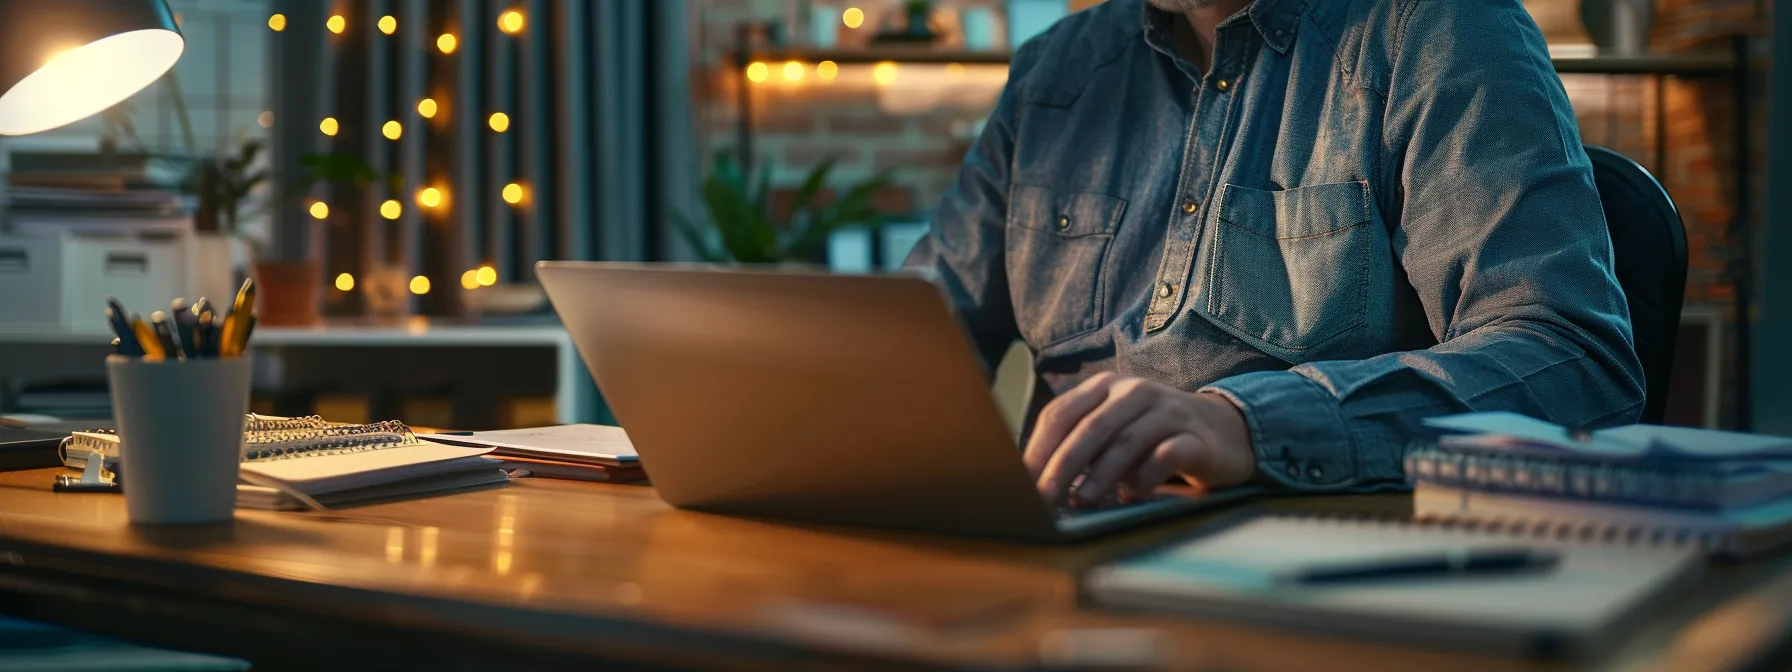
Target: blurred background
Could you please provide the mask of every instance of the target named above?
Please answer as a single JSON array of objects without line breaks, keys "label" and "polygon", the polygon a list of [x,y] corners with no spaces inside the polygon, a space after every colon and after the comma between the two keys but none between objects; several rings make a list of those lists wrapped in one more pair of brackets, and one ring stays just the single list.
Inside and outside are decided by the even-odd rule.
[{"label": "blurred background", "polygon": [[[789,264],[855,273],[899,267],[1003,86],[1011,49],[1091,0],[174,0],[189,49],[170,76],[101,116],[44,134],[10,139],[10,228],[0,230],[0,259],[49,258],[15,272],[0,307],[2,410],[70,415],[104,407],[100,296],[112,292],[147,315],[156,296],[228,296],[242,277],[256,277],[262,293],[256,409],[284,414],[320,413],[343,420],[401,417],[419,425],[486,428],[609,418],[530,274],[537,259],[688,260]],[[1679,207],[1688,233],[1690,269],[1668,422],[1679,425],[1788,430],[1780,413],[1756,422],[1782,395],[1786,364],[1771,334],[1786,334],[1787,289],[1759,286],[1769,259],[1787,257],[1785,235],[1769,250],[1762,225],[1787,181],[1769,179],[1769,147],[1786,133],[1769,112],[1774,95],[1772,11],[1765,0],[1534,0],[1526,3],[1548,40],[1587,142],[1620,150],[1657,175]]]}]

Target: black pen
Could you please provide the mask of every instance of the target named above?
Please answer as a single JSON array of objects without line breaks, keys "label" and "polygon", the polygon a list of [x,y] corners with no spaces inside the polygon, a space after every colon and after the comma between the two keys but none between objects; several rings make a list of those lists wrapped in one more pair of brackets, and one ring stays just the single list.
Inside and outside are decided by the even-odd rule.
[{"label": "black pen", "polygon": [[151,317],[151,326],[160,345],[168,358],[177,360],[184,359],[184,353],[175,342],[172,328],[165,313],[156,310]]},{"label": "black pen", "polygon": [[1393,578],[1474,575],[1550,569],[1559,560],[1559,554],[1552,550],[1523,547],[1460,547],[1441,551],[1313,565],[1286,572],[1278,576],[1278,582],[1305,585],[1355,583]]},{"label": "black pen", "polygon": [[185,359],[196,359],[199,355],[197,344],[197,318],[193,312],[189,310],[186,301],[182,298],[176,298],[171,303],[171,312],[179,340],[179,345]]},{"label": "black pen", "polygon": [[107,306],[106,317],[112,330],[119,341],[117,350],[119,354],[126,356],[141,357],[146,353],[138,343],[129,320],[129,315],[115,297],[108,295],[105,299]]}]

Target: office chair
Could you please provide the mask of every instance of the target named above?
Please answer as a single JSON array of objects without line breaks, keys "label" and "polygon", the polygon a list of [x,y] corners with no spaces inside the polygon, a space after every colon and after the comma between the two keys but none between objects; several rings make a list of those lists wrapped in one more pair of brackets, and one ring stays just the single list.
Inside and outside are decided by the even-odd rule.
[{"label": "office chair", "polygon": [[1631,316],[1635,348],[1645,374],[1646,396],[1641,422],[1660,423],[1664,415],[1669,376],[1673,367],[1688,265],[1685,232],[1676,207],[1659,182],[1645,168],[1614,150],[1586,144],[1614,251],[1616,277],[1626,296]]}]

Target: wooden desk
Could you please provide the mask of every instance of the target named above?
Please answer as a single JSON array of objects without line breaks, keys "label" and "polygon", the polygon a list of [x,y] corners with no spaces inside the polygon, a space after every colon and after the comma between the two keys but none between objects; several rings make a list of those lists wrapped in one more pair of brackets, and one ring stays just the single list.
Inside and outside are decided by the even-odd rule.
[{"label": "wooden desk", "polygon": [[[334,517],[241,510],[234,524],[184,529],[132,528],[117,495],[51,494],[47,471],[0,473],[0,610],[173,647],[243,656],[262,669],[346,667],[528,668],[600,661],[674,667],[1041,667],[1073,634],[1088,628],[1142,628],[1157,667],[1247,669],[1515,669],[1525,663],[1149,614],[1105,613],[1077,605],[1077,573],[1104,558],[1183,532],[1200,522],[1196,518],[1083,545],[1027,547],[899,534],[777,524],[672,510],[645,487],[534,480],[457,495],[343,510]],[[1792,575],[1771,563],[1714,572],[1692,597],[1663,613],[1608,665],[1628,669],[1722,669],[1784,646]],[[1403,495],[1271,500],[1266,507],[1401,514],[1409,504]]]}]

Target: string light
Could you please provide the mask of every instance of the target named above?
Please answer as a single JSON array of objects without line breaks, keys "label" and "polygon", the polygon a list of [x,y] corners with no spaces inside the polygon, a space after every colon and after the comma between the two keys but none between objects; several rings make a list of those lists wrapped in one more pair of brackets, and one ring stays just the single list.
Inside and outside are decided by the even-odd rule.
[{"label": "string light", "polygon": [[327,136],[336,136],[339,130],[339,122],[333,117],[326,117],[319,123],[319,128],[322,133]]},{"label": "string light", "polygon": [[385,123],[382,127],[382,133],[388,140],[398,140],[402,134],[402,127],[399,121],[392,120]]},{"label": "string light", "polygon": [[442,203],[443,196],[442,192],[436,187],[427,187],[420,191],[418,195],[418,200],[419,204],[425,207],[433,208],[438,206]]},{"label": "string light", "polygon": [[286,26],[286,17],[282,14],[277,13],[270,16],[268,23],[269,28],[274,31],[279,32],[284,30]]},{"label": "string light", "polygon": [[884,61],[876,64],[873,68],[873,77],[876,82],[881,85],[888,85],[893,83],[897,78],[898,72],[898,68],[895,63],[888,61]]},{"label": "string light", "polygon": [[335,279],[334,284],[336,289],[345,292],[351,291],[354,287],[355,283],[354,277],[349,273],[344,272],[338,275]]},{"label": "string light", "polygon": [[842,17],[843,24],[850,29],[857,29],[863,24],[865,17],[864,11],[856,7],[849,7],[843,12]]},{"label": "string light", "polygon": [[329,214],[329,208],[327,204],[321,201],[313,203],[309,208],[309,212],[314,219],[322,220],[327,218]]},{"label": "string light", "polygon": [[792,82],[800,81],[804,75],[804,69],[802,64],[797,61],[789,61],[783,67],[783,75],[786,80]]},{"label": "string light", "polygon": [[479,285],[484,286],[491,286],[495,284],[497,279],[497,274],[494,268],[489,265],[484,265],[476,270],[476,280]]},{"label": "string light", "polygon": [[461,275],[461,286],[465,289],[472,290],[480,287],[477,277],[477,270],[473,269],[469,269]]},{"label": "string light", "polygon": [[326,22],[326,27],[333,33],[340,34],[344,31],[346,24],[346,19],[340,14],[330,16]]},{"label": "string light", "polygon": [[409,283],[409,288],[412,293],[418,295],[422,295],[427,294],[430,290],[430,280],[425,276],[419,275],[412,278]]},{"label": "string light", "polygon": [[965,77],[966,71],[965,66],[961,63],[949,63],[944,70],[949,79],[956,81],[961,80]]},{"label": "string light", "polygon": [[508,130],[510,123],[508,115],[502,112],[494,112],[489,119],[489,125],[492,130],[496,132],[502,133]]},{"label": "string light", "polygon": [[443,34],[437,38],[436,44],[439,50],[445,54],[453,53],[457,46],[457,38],[452,34]]},{"label": "string light", "polygon": [[425,118],[432,118],[437,114],[438,108],[437,102],[430,98],[424,98],[417,103],[417,110],[420,115]]},{"label": "string light", "polygon": [[498,20],[498,27],[504,32],[510,34],[515,34],[521,31],[524,26],[524,16],[521,11],[513,10],[502,12]]},{"label": "string light", "polygon": [[754,62],[747,67],[746,73],[749,80],[756,83],[766,81],[769,75],[769,68],[767,64],[762,62]]},{"label": "string light", "polygon": [[815,69],[819,78],[825,81],[830,81],[836,78],[838,74],[838,66],[834,61],[828,60],[819,63]]},{"label": "string light", "polygon": [[271,128],[274,119],[272,111],[263,111],[257,118],[257,124],[264,128]]},{"label": "string light", "polygon": [[514,182],[506,185],[502,190],[502,197],[508,203],[513,204],[517,204],[521,202],[525,195],[525,191],[522,185]]},{"label": "string light", "polygon": [[389,199],[382,203],[379,211],[381,216],[389,220],[396,220],[402,215],[402,207],[399,201]]},{"label": "string light", "polygon": [[377,23],[378,30],[387,35],[391,35],[395,33],[397,25],[396,18],[390,15],[385,15],[380,18]]}]

